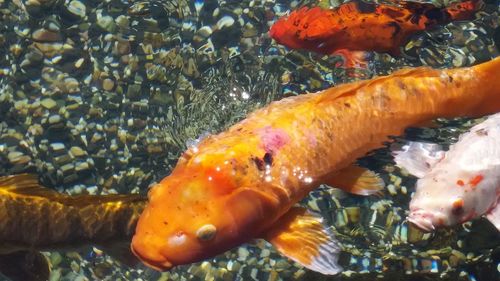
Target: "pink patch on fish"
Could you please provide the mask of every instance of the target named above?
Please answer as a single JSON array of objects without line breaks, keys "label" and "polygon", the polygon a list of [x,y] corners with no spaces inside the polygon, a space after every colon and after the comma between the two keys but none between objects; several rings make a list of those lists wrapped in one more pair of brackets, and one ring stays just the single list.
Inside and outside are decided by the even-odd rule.
[{"label": "pink patch on fish", "polygon": [[287,144],[290,140],[289,135],[283,129],[277,128],[272,128],[271,126],[267,126],[259,131],[261,137],[262,145],[265,151],[273,154],[277,152],[280,148]]}]

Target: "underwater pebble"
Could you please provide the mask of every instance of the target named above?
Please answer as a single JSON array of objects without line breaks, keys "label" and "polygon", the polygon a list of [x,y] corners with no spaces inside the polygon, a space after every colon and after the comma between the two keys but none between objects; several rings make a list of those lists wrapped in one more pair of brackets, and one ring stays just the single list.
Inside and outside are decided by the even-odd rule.
[{"label": "underwater pebble", "polygon": [[108,15],[102,15],[102,13],[101,12],[97,12],[97,25],[109,32],[111,32],[113,31],[115,27],[115,23],[113,17],[112,17]]},{"label": "underwater pebble", "polygon": [[44,29],[39,29],[35,31],[34,31],[32,36],[33,40],[39,41],[42,42],[52,42],[59,41],[62,39],[59,33],[51,31]]},{"label": "underwater pebble", "polygon": [[70,148],[70,150],[71,154],[75,157],[82,157],[87,155],[87,152],[81,148],[76,146],[74,146]]},{"label": "underwater pebble", "polygon": [[66,6],[68,11],[72,14],[80,18],[84,18],[86,15],[86,6],[81,1],[75,0],[73,0]]},{"label": "underwater pebble", "polygon": [[216,24],[218,29],[223,29],[225,27],[229,27],[233,25],[235,21],[234,18],[233,18],[229,16],[224,16]]},{"label": "underwater pebble", "polygon": [[238,260],[241,261],[245,261],[248,257],[250,253],[249,253],[247,249],[243,247],[239,247],[238,250]]},{"label": "underwater pebble", "polygon": [[65,150],[65,145],[62,143],[51,143],[50,145],[51,151],[57,153],[57,152],[61,152]]},{"label": "underwater pebble", "polygon": [[8,155],[9,162],[15,165],[23,165],[28,163],[31,161],[31,157],[20,152],[10,152]]},{"label": "underwater pebble", "polygon": [[53,124],[61,122],[61,120],[62,120],[60,115],[51,115],[48,120],[49,122],[49,124]]},{"label": "underwater pebble", "polygon": [[104,78],[103,85],[103,89],[107,91],[111,91],[113,89],[114,85],[114,84],[113,80],[112,80],[108,78],[106,78],[105,80]]},{"label": "underwater pebble", "polygon": [[45,99],[44,98],[41,102],[41,105],[46,108],[49,109],[50,109],[54,108],[57,104],[53,99],[49,98]]}]

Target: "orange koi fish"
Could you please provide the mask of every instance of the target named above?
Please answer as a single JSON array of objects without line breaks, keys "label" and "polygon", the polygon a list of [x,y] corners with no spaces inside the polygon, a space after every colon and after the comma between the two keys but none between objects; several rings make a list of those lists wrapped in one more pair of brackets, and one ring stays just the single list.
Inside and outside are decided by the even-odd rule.
[{"label": "orange koi fish", "polygon": [[439,117],[477,116],[500,111],[500,80],[492,77],[500,72],[500,58],[475,67],[447,70],[420,68],[402,70],[388,76],[338,86],[320,92],[285,98],[257,111],[220,134],[209,136],[187,150],[180,158],[173,172],[150,190],[148,204],[139,219],[131,246],[133,252],[146,264],[155,269],[162,270],[212,257],[253,239],[263,238],[270,242],[279,252],[310,269],[326,274],[336,274],[342,269],[337,263],[340,247],[329,227],[325,225],[320,217],[294,205],[323,182],[355,194],[368,195],[380,191],[384,184],[373,172],[352,165],[355,160],[388,141],[388,136],[401,134],[405,128]]},{"label": "orange koi fish", "polygon": [[[332,54],[337,52],[346,56],[345,50],[354,51],[372,51],[389,53],[396,56],[400,54],[400,47],[407,41],[410,36],[416,32],[425,30],[439,24],[445,24],[452,21],[471,19],[477,10],[483,6],[483,2],[479,0],[470,0],[454,4],[446,8],[437,8],[433,4],[402,1],[396,1],[394,5],[369,3],[360,0],[356,0],[341,5],[332,9],[322,9],[318,7],[310,8],[304,7],[278,20],[271,28],[269,33],[278,43],[294,49],[303,49],[323,54]],[[361,60],[360,52],[354,52],[352,60]]]}]

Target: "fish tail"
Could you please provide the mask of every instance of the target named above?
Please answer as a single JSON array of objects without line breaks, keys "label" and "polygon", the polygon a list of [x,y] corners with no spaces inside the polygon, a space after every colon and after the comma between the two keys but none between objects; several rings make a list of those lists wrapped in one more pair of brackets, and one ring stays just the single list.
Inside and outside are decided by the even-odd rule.
[{"label": "fish tail", "polygon": [[480,101],[473,115],[481,115],[492,114],[500,111],[500,56],[490,61],[472,67],[474,77],[477,82],[475,85],[474,94],[479,101]]},{"label": "fish tail", "polygon": [[[495,86],[498,85],[497,89],[500,93],[500,56],[497,57],[487,62],[482,63],[474,66],[472,68],[478,76],[484,76],[485,83],[487,87]],[[499,101],[500,103],[500,98]]]},{"label": "fish tail", "polygon": [[443,9],[449,14],[450,21],[469,20],[473,18],[475,13],[479,10],[484,6],[484,2],[481,0],[466,0],[468,1],[456,2],[449,6]]}]

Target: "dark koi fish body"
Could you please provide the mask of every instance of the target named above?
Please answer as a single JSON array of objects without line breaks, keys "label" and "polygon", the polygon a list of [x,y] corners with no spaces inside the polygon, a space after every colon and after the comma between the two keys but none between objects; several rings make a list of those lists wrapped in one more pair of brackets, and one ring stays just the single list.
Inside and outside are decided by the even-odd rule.
[{"label": "dark koi fish body", "polygon": [[398,1],[394,5],[369,3],[360,0],[356,0],[341,5],[333,9],[309,8],[305,7],[293,12],[289,15],[280,19],[271,27],[270,36],[280,44],[295,49],[303,49],[324,54],[331,54],[339,50],[346,49],[353,51],[369,51],[384,52],[399,56],[400,48],[408,39],[414,33],[425,30],[437,25],[444,24],[454,21],[471,19],[476,11],[481,8],[483,4],[481,0],[470,0],[453,4],[446,8],[439,8],[431,4],[414,2]]},{"label": "dark koi fish body", "polygon": [[35,176],[26,174],[12,176],[0,177],[0,272],[13,280],[47,280],[50,271],[46,258],[38,251],[65,249],[73,249],[88,245],[95,245],[100,246],[110,254],[115,254],[120,260],[130,264],[135,262],[129,250],[129,243],[139,216],[145,206],[146,198],[137,194],[117,195],[82,195],[72,196],[54,191],[40,186]]}]

